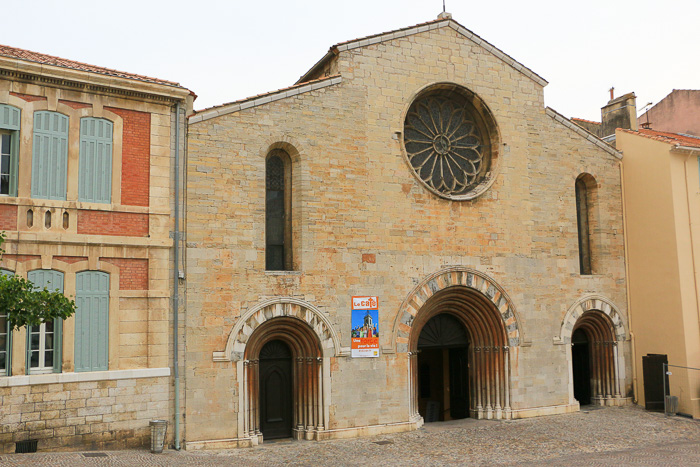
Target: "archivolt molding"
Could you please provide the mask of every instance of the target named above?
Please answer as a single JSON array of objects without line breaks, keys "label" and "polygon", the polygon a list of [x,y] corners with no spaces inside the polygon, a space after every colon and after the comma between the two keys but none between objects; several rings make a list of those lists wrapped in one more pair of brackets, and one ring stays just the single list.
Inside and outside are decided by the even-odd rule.
[{"label": "archivolt molding", "polygon": [[598,295],[588,295],[581,298],[570,307],[563,319],[559,336],[554,338],[554,344],[570,344],[574,327],[578,319],[585,313],[589,311],[599,311],[605,314],[613,322],[615,337],[617,341],[625,341],[628,335],[621,314],[615,305],[608,298]]},{"label": "archivolt molding", "polygon": [[[522,333],[522,326],[517,312],[511,300],[499,284],[487,275],[471,268],[461,267],[450,267],[432,274],[415,287],[402,304],[394,321],[392,342],[396,345],[396,352],[407,352],[409,340],[414,320],[421,308],[431,296],[440,291],[449,287],[467,287],[480,293],[493,303],[503,320],[508,339],[508,345],[512,347],[520,346],[524,341]],[[385,353],[391,349],[384,349]]]},{"label": "archivolt molding", "polygon": [[246,311],[238,320],[229,336],[224,352],[214,352],[214,361],[238,361],[243,359],[246,346],[251,335],[260,325],[272,319],[280,317],[291,317],[305,322],[318,336],[324,356],[341,356],[340,340],[330,321],[322,312],[312,305],[300,300],[288,297],[269,299]]}]

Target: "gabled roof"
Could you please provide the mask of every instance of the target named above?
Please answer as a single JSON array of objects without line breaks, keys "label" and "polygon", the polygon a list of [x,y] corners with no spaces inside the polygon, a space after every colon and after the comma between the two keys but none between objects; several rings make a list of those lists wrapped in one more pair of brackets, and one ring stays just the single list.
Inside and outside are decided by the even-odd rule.
[{"label": "gabled roof", "polygon": [[189,117],[189,123],[196,123],[223,115],[229,114],[268,103],[319,89],[340,83],[342,80],[340,75],[335,75],[299,84],[262,94],[211,107],[197,111]]},{"label": "gabled roof", "polygon": [[623,132],[640,136],[650,139],[667,143],[677,146],[691,148],[696,148],[700,149],[700,137],[689,135],[667,132],[658,131],[649,129],[630,130],[626,129],[618,129]]},{"label": "gabled roof", "polygon": [[618,159],[622,159],[622,154],[613,147],[595,135],[591,133],[582,127],[576,124],[561,114],[549,107],[546,107],[545,114],[586,139],[600,148],[604,150]]},{"label": "gabled roof", "polygon": [[123,72],[116,70],[87,64],[54,56],[3,45],[0,45],[0,56],[26,61],[76,70],[121,78],[136,80],[156,84],[177,87],[183,87],[178,83],[174,82],[131,73]]},{"label": "gabled roof", "polygon": [[502,51],[449,17],[446,17],[408,27],[338,43],[330,47],[329,52],[297,81],[297,85],[302,83],[317,70],[323,66],[334,56],[341,52],[371,45],[428,31],[445,27],[449,27],[471,40],[543,87],[548,84],[546,80]]}]

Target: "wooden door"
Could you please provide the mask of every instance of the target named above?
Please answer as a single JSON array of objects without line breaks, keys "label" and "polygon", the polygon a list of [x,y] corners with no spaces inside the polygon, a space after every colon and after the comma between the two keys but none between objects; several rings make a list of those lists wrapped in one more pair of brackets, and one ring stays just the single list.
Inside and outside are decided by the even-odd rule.
[{"label": "wooden door", "polygon": [[273,340],[264,345],[260,353],[260,405],[261,429],[264,439],[287,438],[292,436],[293,416],[292,357],[289,347],[283,342],[279,340]]}]

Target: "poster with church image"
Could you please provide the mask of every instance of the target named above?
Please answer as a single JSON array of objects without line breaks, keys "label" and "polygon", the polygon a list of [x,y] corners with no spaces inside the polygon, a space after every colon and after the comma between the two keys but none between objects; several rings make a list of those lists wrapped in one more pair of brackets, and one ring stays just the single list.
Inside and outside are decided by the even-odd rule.
[{"label": "poster with church image", "polygon": [[378,313],[378,297],[366,296],[360,297],[352,297],[351,323],[351,345],[352,357],[379,357],[379,336]]}]

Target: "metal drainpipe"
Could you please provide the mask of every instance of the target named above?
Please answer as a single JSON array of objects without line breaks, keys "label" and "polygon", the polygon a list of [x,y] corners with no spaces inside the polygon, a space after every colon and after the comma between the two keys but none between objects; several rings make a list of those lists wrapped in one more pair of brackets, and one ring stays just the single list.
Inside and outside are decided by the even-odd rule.
[{"label": "metal drainpipe", "polygon": [[173,298],[173,347],[174,401],[175,408],[174,429],[174,446],[176,450],[180,450],[180,415],[179,372],[178,346],[179,334],[178,330],[179,296],[179,238],[180,234],[179,227],[179,200],[180,196],[179,177],[180,164],[179,157],[180,129],[180,103],[176,102],[176,120],[175,137],[176,141],[175,150],[175,174],[174,178],[175,188],[174,223],[175,223],[174,234],[174,260],[173,277],[174,281]]}]

